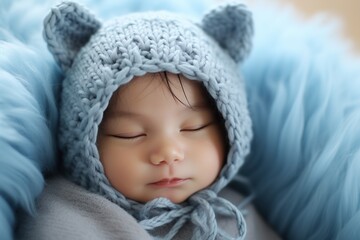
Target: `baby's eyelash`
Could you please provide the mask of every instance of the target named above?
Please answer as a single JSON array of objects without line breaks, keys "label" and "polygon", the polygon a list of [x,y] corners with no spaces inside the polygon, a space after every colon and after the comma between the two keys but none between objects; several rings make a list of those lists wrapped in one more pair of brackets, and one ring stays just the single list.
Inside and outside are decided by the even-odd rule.
[{"label": "baby's eyelash", "polygon": [[205,124],[198,127],[192,128],[185,128],[180,130],[180,131],[185,132],[192,132],[199,131],[207,127],[213,123],[214,122],[210,122],[210,123]]},{"label": "baby's eyelash", "polygon": [[121,139],[130,140],[136,139],[147,135],[143,134],[139,134],[137,135],[130,136],[118,135],[110,135],[113,137]]}]

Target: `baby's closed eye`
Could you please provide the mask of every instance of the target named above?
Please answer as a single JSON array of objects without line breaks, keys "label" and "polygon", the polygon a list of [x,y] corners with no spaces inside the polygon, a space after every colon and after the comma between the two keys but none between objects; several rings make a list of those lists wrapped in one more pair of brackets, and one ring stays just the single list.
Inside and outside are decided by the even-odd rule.
[{"label": "baby's closed eye", "polygon": [[109,134],[109,136],[110,136],[121,139],[130,140],[138,139],[139,138],[144,137],[147,135],[144,133],[129,134],[125,134],[121,133],[119,134]]},{"label": "baby's closed eye", "polygon": [[211,122],[210,122],[199,124],[190,125],[182,128],[180,131],[181,132],[193,132],[200,131],[204,129],[213,124],[212,120]]}]

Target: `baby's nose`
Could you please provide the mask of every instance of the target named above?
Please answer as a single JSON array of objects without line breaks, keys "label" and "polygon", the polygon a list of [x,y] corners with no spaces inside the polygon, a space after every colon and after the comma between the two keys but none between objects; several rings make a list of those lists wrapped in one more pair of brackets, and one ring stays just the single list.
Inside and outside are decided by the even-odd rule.
[{"label": "baby's nose", "polygon": [[171,141],[165,141],[160,144],[155,149],[150,156],[150,162],[154,165],[166,164],[171,165],[176,162],[182,161],[184,158],[184,153],[178,143]]}]

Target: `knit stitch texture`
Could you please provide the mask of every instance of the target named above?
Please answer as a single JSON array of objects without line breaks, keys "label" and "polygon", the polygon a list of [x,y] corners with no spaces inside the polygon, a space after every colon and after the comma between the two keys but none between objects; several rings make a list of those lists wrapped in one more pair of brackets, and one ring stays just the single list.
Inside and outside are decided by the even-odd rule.
[{"label": "knit stitch texture", "polygon": [[[160,238],[171,239],[188,220],[195,225],[193,239],[226,239],[231,237],[217,227],[215,214],[231,215],[237,220],[239,232],[238,238],[243,240],[246,230],[245,222],[239,210],[229,202],[217,196],[218,192],[228,184],[238,171],[249,151],[252,133],[243,81],[237,70],[237,64],[247,56],[251,47],[252,27],[251,14],[241,5],[227,5],[214,10],[205,15],[201,24],[196,24],[180,16],[165,12],[150,12],[127,15],[102,23],[80,5],[68,1],[52,9],[44,23],[44,37],[52,54],[65,74],[61,92],[59,143],[63,154],[63,166],[71,180],[91,191],[98,193],[116,203],[134,216],[146,230],[150,231],[169,223],[175,223],[168,234]],[[218,109],[225,121],[230,148],[226,163],[216,181],[207,189],[195,194],[182,204],[175,204],[164,198],[155,199],[145,204],[140,204],[127,198],[111,186],[105,175],[100,161],[96,143],[98,128],[106,108],[113,93],[121,86],[131,81],[134,77],[164,71],[182,75],[192,80],[201,81],[216,103]]]}]

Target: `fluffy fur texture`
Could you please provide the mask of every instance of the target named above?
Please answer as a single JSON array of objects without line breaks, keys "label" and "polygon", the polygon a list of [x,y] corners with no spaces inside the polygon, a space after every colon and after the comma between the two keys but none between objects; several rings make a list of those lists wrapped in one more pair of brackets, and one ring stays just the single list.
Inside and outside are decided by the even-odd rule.
[{"label": "fluffy fur texture", "polygon": [[2,239],[11,239],[14,225],[16,221],[15,209],[24,209],[29,213],[34,213],[34,200],[42,191],[44,182],[42,174],[54,168],[56,161],[54,135],[56,127],[57,111],[55,97],[56,80],[59,73],[53,66],[51,56],[46,51],[40,34],[40,19],[33,17],[38,15],[36,6],[31,14],[26,9],[30,8],[31,3],[27,2],[13,5],[10,1],[2,1],[0,5],[0,95],[0,235]]},{"label": "fluffy fur texture", "polygon": [[[357,239],[360,235],[360,96],[360,66],[359,61],[351,57],[344,41],[337,37],[336,23],[321,17],[307,23],[301,22],[290,9],[281,15],[273,13],[279,12],[277,7],[261,5],[255,8],[254,18],[257,35],[254,44],[254,51],[244,67],[248,93],[250,110],[253,121],[255,135],[250,156],[241,172],[250,177],[257,194],[256,204],[285,239]],[[271,28],[267,27],[271,21]]]},{"label": "fluffy fur texture", "polygon": [[[257,197],[256,203],[263,214],[285,239],[356,239],[360,234],[360,145],[360,94],[360,64],[342,47],[345,43],[341,40],[334,40],[337,34],[328,23],[318,22],[305,23],[295,18],[292,13],[279,6],[254,6],[255,38],[253,51],[243,68],[246,74],[250,110],[253,119],[255,136],[252,146],[252,153],[242,171],[252,180]],[[55,132],[57,115],[56,100],[57,85],[61,77],[41,38],[42,20],[53,2],[42,0],[20,1],[2,0],[0,7],[0,196],[0,236],[4,239],[12,239],[12,229],[15,225],[15,212],[18,208],[32,213],[34,200],[43,188],[43,173],[55,168],[57,154],[53,137]],[[89,0],[91,9],[98,9],[97,14],[105,18],[136,10],[164,8],[194,15],[203,14],[206,1],[158,1],[160,5],[153,5],[155,1],[133,1],[127,0],[115,2],[110,0],[101,2]]]}]

